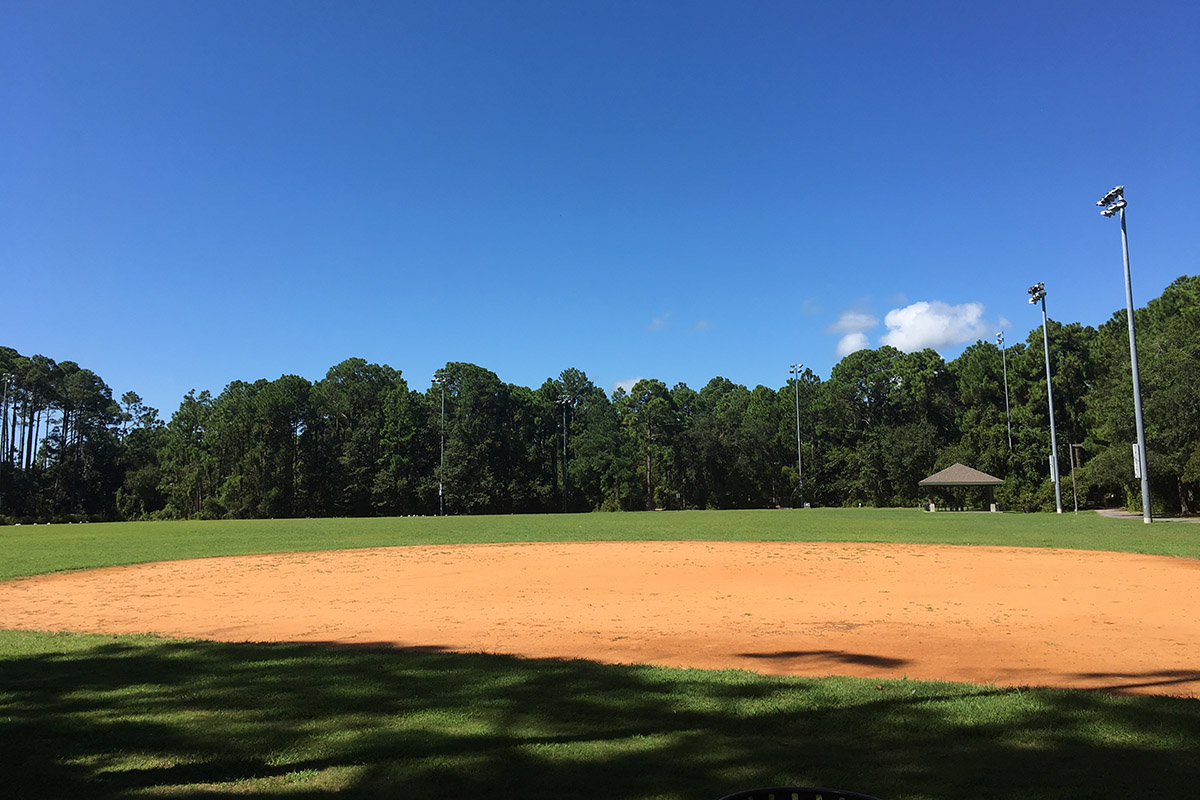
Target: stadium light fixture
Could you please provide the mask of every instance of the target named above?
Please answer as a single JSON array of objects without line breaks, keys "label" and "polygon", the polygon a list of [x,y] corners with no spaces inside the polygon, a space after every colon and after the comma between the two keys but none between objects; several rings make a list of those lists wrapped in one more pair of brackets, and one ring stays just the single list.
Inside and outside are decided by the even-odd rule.
[{"label": "stadium light fixture", "polygon": [[1101,215],[1107,218],[1111,218],[1126,207],[1126,201],[1122,199],[1118,201],[1101,211]]},{"label": "stadium light fixture", "polygon": [[1117,200],[1123,198],[1124,185],[1113,187],[1101,200],[1096,203],[1097,206],[1103,207],[1112,205]]},{"label": "stadium light fixture", "polygon": [[1057,513],[1062,514],[1061,491],[1057,458],[1057,448],[1052,388],[1046,307],[1045,301],[1046,293],[1044,282],[1040,282],[1029,288],[1030,298],[1029,302],[1034,305],[1040,301],[1043,319],[1043,331],[1047,388],[1048,395],[1051,439],[1051,454],[1049,460],[1051,475],[1055,487],[1056,509]]},{"label": "stadium light fixture", "polygon": [[798,470],[798,494],[799,506],[802,510],[804,506],[803,478],[801,446],[799,405],[799,385],[801,372],[805,366],[801,363],[790,364],[789,374],[794,375],[796,427]]},{"label": "stadium light fixture", "polygon": [[1138,449],[1137,458],[1137,465],[1141,482],[1143,517],[1144,523],[1151,524],[1152,518],[1146,444],[1140,388],[1140,382],[1134,319],[1134,309],[1125,217],[1126,202],[1123,196],[1124,185],[1113,188],[1096,205],[1107,206],[1100,213],[1107,218],[1120,214],[1127,310],[1127,316],[1131,361],[1131,370]]}]

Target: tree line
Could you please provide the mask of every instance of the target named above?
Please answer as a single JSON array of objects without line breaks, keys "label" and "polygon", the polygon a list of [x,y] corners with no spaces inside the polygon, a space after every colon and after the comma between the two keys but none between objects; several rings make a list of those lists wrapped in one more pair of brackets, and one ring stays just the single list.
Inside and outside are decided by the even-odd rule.
[{"label": "tree line", "polygon": [[[887,346],[846,355],[823,381],[808,369],[779,387],[747,387],[717,376],[698,390],[649,378],[609,395],[573,367],[533,389],[504,382],[493,372],[471,363],[447,363],[429,388],[412,388],[394,368],[351,357],[314,382],[298,376],[232,382],[219,394],[191,391],[165,422],[132,391],[115,400],[101,377],[75,363],[0,348],[0,520],[14,522],[135,519],[462,514],[700,508],[755,508],[799,505],[915,506],[925,496],[917,481],[958,461],[1005,479],[995,496],[1007,509],[1053,509],[1047,396],[1040,325],[1022,342],[1004,347],[979,340],[948,364],[933,350],[904,353]],[[1048,332],[1064,503],[1071,503],[1071,470],[1081,504],[1140,506],[1140,485],[1133,476],[1131,446],[1135,438],[1126,319],[1123,309],[1098,328],[1049,321]],[[1200,475],[1200,276],[1184,276],[1136,313],[1152,494],[1158,510],[1194,512]]]}]

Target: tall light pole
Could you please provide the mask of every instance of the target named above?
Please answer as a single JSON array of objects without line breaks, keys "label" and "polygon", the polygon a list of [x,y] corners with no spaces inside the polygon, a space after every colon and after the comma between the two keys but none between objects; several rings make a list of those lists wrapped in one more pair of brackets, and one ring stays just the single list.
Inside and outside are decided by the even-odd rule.
[{"label": "tall light pole", "polygon": [[1062,514],[1061,491],[1057,458],[1057,449],[1051,379],[1050,359],[1048,344],[1048,330],[1045,300],[1046,294],[1044,283],[1040,282],[1028,289],[1030,304],[1036,304],[1040,301],[1043,319],[1043,336],[1044,340],[1046,373],[1049,408],[1051,440],[1050,470],[1055,489],[1056,507],[1057,513]]},{"label": "tall light pole", "polygon": [[8,442],[9,436],[8,418],[7,414],[8,408],[8,389],[13,376],[8,373],[1,373],[0,381],[3,385],[2,423],[0,427],[0,451],[4,451],[0,456],[0,509],[2,509],[3,477],[4,467],[8,464],[10,455]]},{"label": "tall light pole", "polygon": [[1144,523],[1148,524],[1152,522],[1150,499],[1147,455],[1141,398],[1139,372],[1134,322],[1134,311],[1125,216],[1126,201],[1123,196],[1124,186],[1113,187],[1096,205],[1104,207],[1100,214],[1108,218],[1120,213],[1129,338],[1130,344],[1131,366],[1138,450],[1137,455],[1141,481],[1143,516]]},{"label": "tall light pole", "polygon": [[440,444],[439,489],[439,515],[444,517],[444,493],[443,486],[445,451],[445,383],[447,376],[445,370],[439,370],[433,374],[433,381],[439,384],[441,391],[441,421]]},{"label": "tall light pole", "polygon": [[796,427],[798,470],[798,490],[799,508],[804,509],[803,478],[800,427],[799,402],[799,387],[801,371],[804,365],[800,363],[790,364],[789,374],[794,375]]},{"label": "tall light pole", "polygon": [[1004,333],[999,331],[996,335],[997,345],[1001,351],[1003,368],[1005,393],[1006,413],[1008,440],[1008,446],[1011,453],[1012,450],[1011,421],[1009,398],[1009,390],[1007,378],[1006,355],[1006,350],[1004,346]]},{"label": "tall light pole", "polygon": [[563,510],[565,514],[568,509],[568,488],[567,465],[567,412],[571,398],[569,393],[564,390],[560,397],[560,402],[563,407],[563,446],[562,469],[563,493]]},{"label": "tall light pole", "polygon": [[1070,458],[1073,496],[1074,506],[1074,512],[1077,516],[1079,510],[1076,479],[1076,471],[1077,461],[1080,462],[1077,466],[1082,466],[1081,462],[1078,456],[1078,451],[1082,449],[1083,445],[1072,443],[1068,445]]},{"label": "tall light pole", "polygon": [[9,373],[0,373],[0,381],[3,385],[3,400],[2,425],[0,429],[0,463],[9,463],[12,433],[10,429],[8,417],[8,395],[10,387],[15,380],[15,376]]}]

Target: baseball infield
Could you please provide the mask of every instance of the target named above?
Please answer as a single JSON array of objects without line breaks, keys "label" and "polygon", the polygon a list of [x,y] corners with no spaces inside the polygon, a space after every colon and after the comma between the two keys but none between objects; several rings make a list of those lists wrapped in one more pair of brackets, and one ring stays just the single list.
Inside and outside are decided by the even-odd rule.
[{"label": "baseball infield", "polygon": [[277,641],[403,647],[711,668],[741,668],[765,673],[927,679],[1200,696],[1200,562],[1188,559],[1070,550],[882,544],[707,542],[600,542],[406,547],[198,559],[41,576],[0,585],[0,628],[124,633],[143,632],[226,641]]}]

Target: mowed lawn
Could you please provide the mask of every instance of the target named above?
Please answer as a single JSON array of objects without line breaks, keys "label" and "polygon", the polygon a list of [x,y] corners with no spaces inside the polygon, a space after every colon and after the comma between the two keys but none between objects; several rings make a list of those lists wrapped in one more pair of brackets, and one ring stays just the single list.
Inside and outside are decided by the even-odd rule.
[{"label": "mowed lawn", "polygon": [[[1200,783],[1200,700],[917,682],[765,677],[742,671],[685,670],[423,651],[184,641],[158,638],[0,631],[0,769],[5,797],[284,796],[558,798],[716,798],[741,787],[790,783],[833,785],[891,798],[1062,798],[1194,796]],[[464,542],[629,539],[844,540],[1066,547],[1200,557],[1200,525],[1155,524],[1078,515],[931,515],[909,510],[812,510],[798,511],[692,512],[492,517],[165,523],[0,528],[0,578],[125,563],[246,553]],[[1163,613],[1197,613],[1196,609],[1163,609]]]},{"label": "mowed lawn", "polygon": [[1105,519],[1093,512],[1048,514],[926,513],[914,509],[810,509],[554,515],[198,521],[0,527],[0,580],[49,572],[166,560],[242,554],[430,544],[612,540],[710,540],[900,542],[1066,548],[1130,552],[1200,558],[1200,525],[1163,523],[1147,526],[1139,519]]}]

